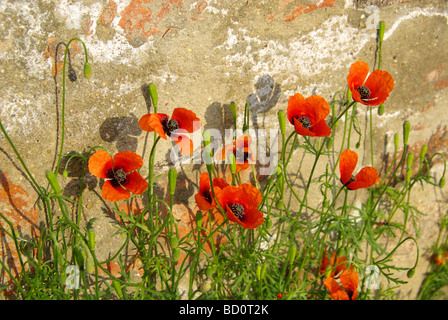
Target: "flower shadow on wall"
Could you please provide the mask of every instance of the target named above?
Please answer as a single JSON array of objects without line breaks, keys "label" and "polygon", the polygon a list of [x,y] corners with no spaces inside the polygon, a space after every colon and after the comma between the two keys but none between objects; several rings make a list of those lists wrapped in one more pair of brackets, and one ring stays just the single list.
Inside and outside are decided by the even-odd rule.
[{"label": "flower shadow on wall", "polygon": [[[256,92],[249,95],[246,100],[249,104],[250,111],[252,115],[252,119],[254,127],[256,130],[259,128],[258,119],[258,114],[264,114],[274,107],[277,103],[280,97],[281,91],[280,85],[274,81],[274,79],[269,75],[262,75],[257,81],[255,86]],[[265,127],[264,117],[262,127]]]},{"label": "flower shadow on wall", "polygon": [[138,124],[138,119],[132,112],[130,117],[114,117],[106,119],[101,125],[99,130],[101,138],[105,141],[111,143],[116,141],[116,146],[118,151],[131,151],[135,152],[137,149],[138,141],[137,137],[143,133]]}]

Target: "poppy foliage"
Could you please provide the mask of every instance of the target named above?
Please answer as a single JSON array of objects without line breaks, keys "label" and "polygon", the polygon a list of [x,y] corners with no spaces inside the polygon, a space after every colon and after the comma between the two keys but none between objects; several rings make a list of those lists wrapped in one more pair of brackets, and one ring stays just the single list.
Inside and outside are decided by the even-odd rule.
[{"label": "poppy foliage", "polygon": [[162,138],[166,140],[169,136],[178,146],[182,154],[189,155],[193,152],[193,141],[187,137],[186,133],[191,133],[199,129],[201,125],[200,119],[196,115],[194,112],[185,108],[174,108],[171,118],[166,114],[160,113],[152,113],[142,116],[139,121],[139,125],[142,130],[149,132],[155,132]]},{"label": "poppy foliage", "polygon": [[367,63],[361,61],[357,61],[351,65],[347,79],[348,85],[351,91],[353,100],[354,100],[365,105],[376,106],[383,104],[386,100],[394,87],[394,79],[387,71],[381,70],[375,70],[369,74],[369,67]]},{"label": "poppy foliage", "polygon": [[262,200],[261,192],[255,187],[247,183],[236,186],[230,185],[222,189],[222,191],[218,192],[217,197],[219,203],[226,213],[229,220],[238,223],[244,228],[249,229],[253,229],[262,224],[264,220],[263,213],[258,210],[257,208],[260,204]]},{"label": "poppy foliage", "polygon": [[102,189],[102,197],[106,200],[113,202],[128,199],[131,195],[131,193],[140,195],[148,188],[148,182],[136,171],[144,164],[141,156],[131,151],[118,152],[113,158],[104,150],[99,150],[92,155],[89,160],[88,166],[90,173],[99,178],[105,179]]},{"label": "poppy foliage", "polygon": [[350,190],[354,190],[362,188],[367,188],[375,184],[379,181],[379,176],[377,171],[375,168],[367,166],[362,168],[356,175],[353,175],[354,170],[356,167],[358,161],[358,157],[357,153],[351,150],[347,149],[341,153],[339,161],[340,175],[340,182]]},{"label": "poppy foliage", "polygon": [[303,136],[322,137],[331,135],[332,131],[328,126],[325,120],[329,113],[330,108],[328,102],[322,97],[315,95],[309,97],[305,99],[300,93],[297,93],[288,99],[287,115],[288,119],[291,124],[294,125],[295,131],[299,134]]}]

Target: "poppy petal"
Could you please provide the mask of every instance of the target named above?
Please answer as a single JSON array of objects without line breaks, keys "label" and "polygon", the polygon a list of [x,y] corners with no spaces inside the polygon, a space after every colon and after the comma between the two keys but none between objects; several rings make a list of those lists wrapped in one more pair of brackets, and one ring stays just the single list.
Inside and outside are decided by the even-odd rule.
[{"label": "poppy petal", "polygon": [[107,152],[103,150],[99,150],[92,155],[89,160],[88,167],[90,173],[99,178],[103,178],[104,179],[108,178],[107,173],[112,167],[112,160],[111,156]]},{"label": "poppy petal", "polygon": [[213,180],[213,184],[214,188],[217,187],[221,189],[225,189],[224,188],[229,186],[229,184],[224,180],[226,179],[220,178],[214,178]]},{"label": "poppy petal", "polygon": [[381,70],[375,70],[370,74],[365,83],[364,86],[368,88],[371,92],[369,100],[364,103],[365,104],[375,106],[380,105],[385,102],[388,97],[390,92],[394,89],[394,82],[393,78],[387,71]]},{"label": "poppy petal", "polygon": [[359,277],[356,271],[349,269],[347,269],[341,274],[340,279],[342,285],[345,290],[351,293],[351,297],[348,297],[353,300],[356,299],[357,295],[357,289],[359,281]]},{"label": "poppy petal", "polygon": [[141,129],[148,132],[152,132],[155,131],[161,138],[166,139],[167,139],[162,123],[168,120],[168,115],[160,113],[150,113],[152,114],[147,114],[141,117],[139,121],[139,125]]},{"label": "poppy petal", "polygon": [[189,110],[185,108],[175,108],[171,117],[171,119],[178,121],[180,130],[181,129],[183,129],[190,133],[191,133],[197,130],[201,127],[201,123],[200,120],[193,111]]},{"label": "poppy petal", "polygon": [[128,174],[127,173],[126,180],[126,184],[124,185],[126,189],[134,194],[138,194],[139,195],[143,193],[147,188],[148,186],[148,182],[137,172],[135,171]]},{"label": "poppy petal", "polygon": [[172,134],[170,137],[177,145],[183,155],[191,155],[193,152],[193,141],[186,136],[184,135]]},{"label": "poppy petal", "polygon": [[[196,193],[195,196],[196,203],[198,206],[199,210],[209,210],[213,208],[214,207],[214,203],[209,203],[200,193]],[[214,202],[213,199],[212,202]]]},{"label": "poppy petal", "polygon": [[288,103],[287,112],[287,116],[290,123],[294,125],[294,119],[299,117],[303,115],[303,110],[302,106],[304,105],[305,99],[300,93],[295,94],[289,98]]},{"label": "poppy petal", "polygon": [[209,191],[210,189],[210,181],[208,172],[204,172],[200,175],[199,188],[199,192],[201,193],[204,191]]},{"label": "poppy petal", "polygon": [[378,173],[376,169],[372,167],[363,167],[355,177],[355,181],[352,182],[347,185],[347,188],[351,190],[355,190],[361,188],[367,188],[375,184],[379,181],[379,177]]},{"label": "poppy petal", "polygon": [[352,97],[354,97],[356,90],[358,87],[363,85],[368,75],[369,71],[369,67],[367,63],[362,61],[357,61],[351,65],[347,79],[347,81],[349,88],[352,92]]},{"label": "poppy petal", "polygon": [[127,173],[134,171],[142,167],[143,165],[143,161],[141,156],[131,151],[124,151],[116,153],[113,159],[113,164],[114,168],[118,168],[117,167],[121,168]]},{"label": "poppy petal", "polygon": [[246,148],[250,146],[252,142],[252,138],[250,135],[244,134],[240,136],[239,136],[234,143],[237,149],[241,149]]},{"label": "poppy petal", "polygon": [[341,183],[345,185],[351,179],[353,172],[356,167],[358,161],[358,157],[357,153],[348,149],[347,149],[342,152],[340,156],[339,163],[340,172],[341,178],[340,176]]},{"label": "poppy petal", "polygon": [[240,188],[242,193],[246,199],[245,203],[256,208],[259,206],[262,201],[262,195],[260,191],[255,187],[250,184],[246,183],[242,183],[239,187]]},{"label": "poppy petal", "polygon": [[327,101],[322,97],[317,95],[313,95],[313,96],[308,97],[305,102],[308,116],[312,121],[312,124],[315,124],[319,122],[327,117],[329,113],[329,105]]},{"label": "poppy petal", "polygon": [[130,192],[126,190],[122,187],[120,186],[116,187],[112,186],[111,182],[109,180],[105,180],[102,189],[102,198],[108,201],[114,202],[124,200],[129,198],[130,196]]},{"label": "poppy petal", "polygon": [[324,282],[325,287],[329,290],[331,294],[333,294],[339,291],[342,291],[342,289],[341,287],[336,281],[333,277],[327,277]]}]

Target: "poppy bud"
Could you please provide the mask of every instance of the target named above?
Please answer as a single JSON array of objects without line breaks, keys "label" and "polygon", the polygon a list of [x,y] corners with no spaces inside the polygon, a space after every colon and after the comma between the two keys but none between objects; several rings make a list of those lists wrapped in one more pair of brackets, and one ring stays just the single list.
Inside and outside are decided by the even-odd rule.
[{"label": "poppy bud", "polygon": [[68,171],[69,170],[65,169],[63,171],[62,177],[63,175],[63,178],[67,178],[68,176]]},{"label": "poppy bud", "polygon": [[203,134],[203,141],[204,147],[208,147],[206,146],[210,145],[211,141],[211,135],[209,130],[205,130]]},{"label": "poppy bud", "polygon": [[285,134],[285,113],[283,111],[279,111],[278,113],[279,125],[282,136],[283,135]]},{"label": "poppy bud", "polygon": [[358,141],[355,146],[357,150],[358,148],[359,150],[360,145],[360,141]]},{"label": "poppy bud", "polygon": [[178,261],[180,257],[180,252],[181,254],[179,247],[175,248],[173,250],[173,259],[176,261]]},{"label": "poppy bud", "polygon": [[333,136],[331,136],[327,141],[327,148],[329,148],[329,149],[333,146],[334,140]]},{"label": "poppy bud", "polygon": [[88,61],[86,61],[84,65],[84,76],[86,79],[90,79],[91,75],[91,67]]},{"label": "poppy bud", "polygon": [[249,128],[249,104],[247,101],[245,105],[244,117],[243,132],[246,132]]},{"label": "poppy bud", "polygon": [[408,169],[406,173],[406,183],[409,183],[412,176],[412,170],[410,169]]},{"label": "poppy bud", "polygon": [[404,145],[406,145],[408,144],[408,140],[410,131],[410,122],[406,120],[403,124],[403,133]]},{"label": "poppy bud", "polygon": [[205,293],[209,291],[211,288],[211,284],[209,282],[205,282],[200,285],[199,289],[201,293]]},{"label": "poppy bud", "polygon": [[265,219],[266,223],[266,228],[269,228],[267,229],[271,228],[273,223],[272,222],[272,218],[271,220],[269,216],[268,218]]},{"label": "poppy bud", "polygon": [[415,272],[415,268],[411,268],[413,269],[409,269],[407,273],[407,276],[408,278],[412,278],[414,276]]},{"label": "poppy bud", "polygon": [[95,270],[93,262],[91,258],[87,258],[86,263],[86,269],[87,273],[91,274],[95,272]]},{"label": "poppy bud", "polygon": [[235,155],[233,153],[229,153],[228,152],[227,157],[229,161],[230,170],[232,174],[232,175],[236,174],[236,162]]},{"label": "poppy bud", "polygon": [[444,187],[445,183],[445,177],[444,176],[440,179],[439,183],[439,187],[442,188]]},{"label": "poppy bud", "polygon": [[196,214],[196,219],[197,227],[200,228],[202,227],[202,224],[203,216],[201,211],[198,211]]},{"label": "poppy bud", "polygon": [[260,281],[261,279],[261,266],[259,265],[258,264],[256,268],[256,272],[257,280]]},{"label": "poppy bud", "polygon": [[117,294],[120,298],[123,298],[123,295],[120,283],[116,280],[114,279],[112,282],[114,288]]},{"label": "poppy bud", "polygon": [[85,253],[84,248],[78,246],[74,246],[73,249],[73,257],[75,264],[80,268],[78,269],[83,270],[84,268],[84,263]]},{"label": "poppy bud", "polygon": [[412,168],[413,163],[414,155],[413,153],[409,153],[408,155],[407,162],[407,166],[408,168]]},{"label": "poppy bud", "polygon": [[398,150],[399,142],[399,136],[400,135],[396,134],[394,136],[394,142],[395,150]]},{"label": "poppy bud", "polygon": [[179,238],[178,240],[177,236],[173,235],[174,236],[170,237],[170,244],[172,249],[173,247],[173,249],[178,247],[179,243]]},{"label": "poppy bud", "polygon": [[150,96],[154,107],[154,111],[155,113],[158,105],[158,98],[157,89],[155,85],[156,84],[149,84],[148,89]]},{"label": "poppy bud", "polygon": [[177,179],[177,170],[174,168],[170,168],[169,171],[168,175],[169,179],[169,191],[171,196],[173,196],[175,192]]},{"label": "poppy bud", "polygon": [[266,271],[268,266],[265,262],[262,266],[261,271],[261,279],[264,279],[265,277]]},{"label": "poppy bud", "polygon": [[215,274],[217,268],[216,265],[211,265],[207,266],[207,267],[205,272],[207,277],[210,278]]},{"label": "poppy bud", "polygon": [[288,253],[288,260],[290,265],[292,265],[295,259],[297,252],[297,248],[296,246],[292,246],[291,248],[290,246],[290,249]]},{"label": "poppy bud", "polygon": [[209,174],[212,174],[213,170],[213,162],[212,153],[211,155],[212,149],[209,147],[211,146],[208,146],[204,148],[204,160],[206,164],[207,170]]},{"label": "poppy bud", "polygon": [[282,209],[283,207],[283,199],[278,199],[278,201],[276,203],[276,208],[278,209]]},{"label": "poppy bud", "polygon": [[234,120],[238,119],[237,118],[236,113],[236,106],[235,102],[232,101],[230,104],[230,109]]},{"label": "poppy bud", "polygon": [[380,44],[383,40],[385,31],[385,23],[384,21],[380,21],[379,24],[379,29],[378,33]]},{"label": "poppy bud", "polygon": [[61,190],[59,184],[57,180],[56,174],[52,171],[51,170],[47,170],[46,173],[46,177],[50,184],[53,190],[56,195],[60,195],[61,194]]},{"label": "poppy bud", "polygon": [[91,252],[93,252],[95,249],[95,232],[93,228],[89,228],[88,231],[88,246]]},{"label": "poppy bud", "polygon": [[350,89],[347,89],[346,100],[346,101],[350,101],[352,97],[352,93]]},{"label": "poppy bud", "polygon": [[384,114],[385,110],[385,108],[384,104],[381,104],[378,109],[378,115],[380,115],[380,116]]},{"label": "poppy bud", "polygon": [[428,147],[426,144],[422,146],[420,156],[420,161],[423,162],[425,158],[426,153],[428,149]]}]

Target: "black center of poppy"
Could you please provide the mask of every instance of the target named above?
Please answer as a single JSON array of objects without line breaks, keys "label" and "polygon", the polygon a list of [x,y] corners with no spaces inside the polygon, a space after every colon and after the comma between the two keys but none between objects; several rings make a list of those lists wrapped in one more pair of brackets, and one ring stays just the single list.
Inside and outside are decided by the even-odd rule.
[{"label": "black center of poppy", "polygon": [[371,93],[369,89],[368,88],[364,86],[361,86],[357,88],[357,90],[361,96],[362,101],[363,100],[366,100],[370,98]]},{"label": "black center of poppy", "polygon": [[211,191],[205,190],[202,195],[203,195],[204,199],[211,204],[212,202],[212,200],[210,192]]},{"label": "black center of poppy", "polygon": [[169,120],[167,118],[162,124],[165,134],[166,134],[169,136],[170,136],[172,132],[178,129],[179,129],[179,123],[177,120],[173,119]]},{"label": "black center of poppy", "polygon": [[237,152],[237,158],[240,162],[244,162],[245,164],[249,158],[249,152],[247,151],[243,152]]},{"label": "black center of poppy", "polygon": [[298,120],[302,125],[305,129],[310,129],[311,127],[311,121],[308,117],[304,116],[301,116]]},{"label": "black center of poppy", "polygon": [[349,181],[345,184],[346,186],[355,181],[356,181],[356,179],[354,175],[352,175]]},{"label": "black center of poppy", "polygon": [[353,292],[352,290],[346,290],[346,292],[349,298],[349,300],[352,300]]},{"label": "black center of poppy", "polygon": [[122,168],[118,167],[118,168],[108,170],[107,172],[107,176],[110,180],[111,184],[115,187],[117,187],[124,184],[126,182],[126,178],[127,174]]},{"label": "black center of poppy", "polygon": [[231,210],[234,214],[239,220],[243,220],[242,219],[245,213],[244,211],[244,207],[240,204],[236,203],[234,204],[230,204],[228,205]]}]

